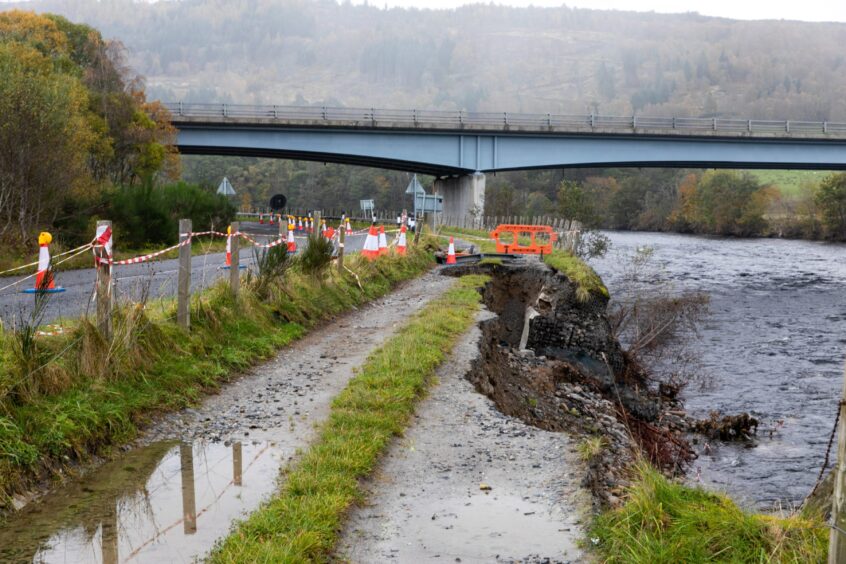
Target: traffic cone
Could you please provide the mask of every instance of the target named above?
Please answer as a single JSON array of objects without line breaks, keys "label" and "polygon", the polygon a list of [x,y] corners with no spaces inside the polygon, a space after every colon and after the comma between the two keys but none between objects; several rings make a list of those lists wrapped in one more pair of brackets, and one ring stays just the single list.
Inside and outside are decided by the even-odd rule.
[{"label": "traffic cone", "polygon": [[398,236],[396,248],[399,255],[406,255],[407,242],[406,231],[406,225],[402,223]]},{"label": "traffic cone", "polygon": [[325,219],[322,219],[321,221],[320,230],[321,234],[325,236],[326,236],[326,232],[327,228]]},{"label": "traffic cone", "polygon": [[297,231],[303,232],[303,222],[302,217],[298,217],[297,227]]},{"label": "traffic cone", "polygon": [[350,219],[346,217],[345,221],[346,235],[352,235],[352,231]]},{"label": "traffic cone", "polygon": [[370,228],[363,247],[361,254],[371,260],[376,259],[379,255],[379,250],[378,233],[374,222]]},{"label": "traffic cone", "polygon": [[287,244],[287,251],[292,254],[296,253],[297,247],[296,249],[296,244],[294,236],[295,225],[290,221],[288,225]]},{"label": "traffic cone", "polygon": [[271,213],[269,219],[269,223],[270,225],[274,225],[274,215],[275,214]]},{"label": "traffic cone", "polygon": [[383,255],[388,253],[388,249],[386,236],[383,225],[380,225],[378,239],[378,254]]},{"label": "traffic cone", "polygon": [[454,238],[451,236],[450,238],[447,257],[446,264],[456,264],[456,259],[454,242]]},{"label": "traffic cone", "polygon": [[314,229],[314,219],[310,216],[307,220],[307,229],[308,233],[313,233]]},{"label": "traffic cone", "polygon": [[259,224],[264,224],[264,220],[263,215],[260,211],[259,216]]}]

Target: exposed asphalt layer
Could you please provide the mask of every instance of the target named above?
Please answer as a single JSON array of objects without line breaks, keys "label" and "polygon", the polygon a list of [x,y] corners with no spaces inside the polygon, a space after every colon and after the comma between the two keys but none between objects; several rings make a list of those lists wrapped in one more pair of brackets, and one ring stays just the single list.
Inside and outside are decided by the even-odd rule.
[{"label": "exposed asphalt layer", "polygon": [[564,434],[540,430],[500,413],[490,400],[476,392],[464,376],[478,356],[479,329],[475,326],[458,344],[451,358],[438,369],[439,383],[417,409],[414,422],[403,438],[395,441],[377,473],[367,484],[369,495],[365,505],[350,512],[337,555],[353,562],[523,562],[546,563],[577,562],[583,558],[575,543],[582,537],[578,508],[586,506],[587,494],[579,488],[580,467],[571,438]]},{"label": "exposed asphalt layer", "polygon": [[[129,265],[114,266],[116,299],[139,301],[145,294],[152,298],[175,296],[178,267],[178,259],[169,259]],[[96,271],[92,268],[63,271],[56,274],[56,284],[65,288],[65,292],[51,295],[41,323],[52,323],[60,318],[71,318],[95,311],[92,299]],[[22,317],[31,316],[34,300],[33,294],[23,294],[21,290],[33,286],[33,278],[0,292],[0,320],[9,327]],[[229,275],[229,271],[222,268],[225,263],[225,253],[213,253],[192,257],[192,292],[208,286],[220,278]],[[278,226],[242,223],[243,230],[261,242],[277,238]],[[254,262],[254,254],[248,242],[242,241],[240,252],[241,264],[250,267]],[[345,248],[347,252],[355,252],[362,248],[366,234],[348,236]],[[14,277],[0,277],[0,287],[4,287],[32,273]],[[298,245],[303,245],[307,239],[299,234],[296,238]]]}]

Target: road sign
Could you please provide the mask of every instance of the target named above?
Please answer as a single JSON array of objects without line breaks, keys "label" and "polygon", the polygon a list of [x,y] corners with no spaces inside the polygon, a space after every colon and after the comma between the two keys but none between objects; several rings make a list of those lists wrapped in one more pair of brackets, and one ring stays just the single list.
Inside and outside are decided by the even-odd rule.
[{"label": "road sign", "polygon": [[237,195],[235,191],[227,177],[224,177],[219,186],[217,190],[217,194],[228,196],[232,196]]}]

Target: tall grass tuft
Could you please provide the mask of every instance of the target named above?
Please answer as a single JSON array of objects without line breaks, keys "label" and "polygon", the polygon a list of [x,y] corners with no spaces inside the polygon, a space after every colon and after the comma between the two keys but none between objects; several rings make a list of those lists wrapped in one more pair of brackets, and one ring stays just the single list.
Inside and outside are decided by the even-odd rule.
[{"label": "tall grass tuft", "polygon": [[746,513],[726,496],[670,481],[646,463],[640,463],[635,470],[636,478],[621,508],[609,511],[597,518],[589,534],[605,562],[654,564],[688,562],[824,562],[827,554],[828,529],[822,520],[812,520],[795,515],[781,516]]},{"label": "tall grass tuft", "polygon": [[334,251],[334,246],[332,242],[325,237],[318,233],[313,233],[308,236],[307,244],[298,257],[297,262],[301,271],[306,274],[321,278],[326,272],[331,262]]},{"label": "tall grass tuft", "polygon": [[278,245],[267,249],[259,248],[254,249],[256,272],[248,271],[247,276],[247,284],[252,287],[256,294],[264,298],[269,297],[269,290],[272,285],[278,285],[284,278],[285,274],[294,262],[288,253],[285,245]]}]

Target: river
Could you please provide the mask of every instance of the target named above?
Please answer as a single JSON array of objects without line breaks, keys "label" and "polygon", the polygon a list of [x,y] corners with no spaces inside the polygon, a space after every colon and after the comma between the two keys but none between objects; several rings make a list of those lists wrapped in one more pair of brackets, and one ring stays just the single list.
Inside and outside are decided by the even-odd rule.
[{"label": "river", "polygon": [[747,507],[768,509],[798,505],[813,486],[821,466],[837,408],[846,353],[846,245],[779,239],[730,239],[657,233],[606,232],[613,244],[607,256],[593,261],[593,266],[604,279],[613,296],[624,287],[626,265],[639,247],[652,247],[654,263],[675,291],[696,290],[710,294],[710,311],[694,338],[694,346],[701,355],[701,370],[708,385],[692,384],[683,392],[688,413],[705,418],[712,409],[731,415],[746,411],[762,419],[762,429],[777,428],[773,435],[760,431],[754,443],[710,444],[710,452],[704,452],[704,442],[696,446],[699,456],[690,470],[691,479],[726,492]]}]

